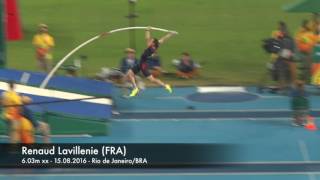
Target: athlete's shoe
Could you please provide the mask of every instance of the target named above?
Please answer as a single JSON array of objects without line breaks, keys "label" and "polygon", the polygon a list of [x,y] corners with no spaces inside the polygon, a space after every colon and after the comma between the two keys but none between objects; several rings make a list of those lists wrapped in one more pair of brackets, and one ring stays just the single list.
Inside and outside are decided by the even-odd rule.
[{"label": "athlete's shoe", "polygon": [[170,85],[168,83],[167,85],[166,83],[165,88],[169,93],[172,93],[172,89]]},{"label": "athlete's shoe", "polygon": [[137,95],[139,92],[139,87],[138,89],[137,87],[133,89],[130,94],[129,97],[133,97]]}]

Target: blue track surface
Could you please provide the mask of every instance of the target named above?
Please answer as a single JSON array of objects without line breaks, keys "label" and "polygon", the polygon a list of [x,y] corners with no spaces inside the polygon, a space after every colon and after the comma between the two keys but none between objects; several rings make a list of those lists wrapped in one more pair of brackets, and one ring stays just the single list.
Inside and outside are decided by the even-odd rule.
[{"label": "blue track surface", "polygon": [[195,93],[188,96],[187,95],[187,99],[192,100],[190,101],[202,102],[213,103],[211,102],[220,103],[227,103],[238,102],[251,101],[256,99],[260,97],[256,95],[244,92],[215,92],[211,93]]},{"label": "blue track surface", "polygon": [[[289,166],[281,167],[283,171],[279,172],[274,170],[269,172],[255,172],[251,169],[246,172],[240,172],[227,173],[201,170],[181,171],[167,171],[149,172],[142,170],[127,171],[122,169],[111,172],[100,170],[96,170],[89,174],[81,174],[81,170],[77,172],[62,172],[54,169],[42,174],[0,176],[0,179],[12,178],[17,179],[55,179],[57,174],[61,180],[68,179],[72,176],[77,176],[76,179],[114,179],[118,180],[129,179],[170,179],[174,180],[187,179],[198,179],[202,180],[213,179],[231,180],[236,179],[246,180],[250,179],[295,180],[320,179],[319,172],[316,167],[320,162],[320,155],[319,151],[320,143],[320,136],[319,131],[312,132],[298,127],[292,127],[289,108],[289,97],[272,94],[256,94],[254,88],[247,88],[248,92],[258,96],[260,98],[250,101],[226,103],[205,103],[190,101],[185,97],[196,92],[196,88],[190,88],[176,88],[173,95],[168,95],[163,89],[151,88],[143,92],[139,97],[132,99],[121,98],[120,94],[115,96],[117,108],[122,114],[113,119],[111,127],[111,133],[108,137],[80,138],[54,138],[54,142],[72,143],[117,143],[121,142],[128,143],[228,143],[241,145],[237,158],[233,159],[233,163],[239,163],[243,165],[255,163],[280,165],[284,163],[293,166],[297,165],[303,172],[290,172]],[[320,96],[310,97],[315,116],[320,109]],[[164,113],[168,115],[159,118],[158,113]],[[208,113],[219,114],[219,116],[208,116]],[[134,117],[128,116],[130,112]],[[240,118],[236,116],[244,115]],[[178,118],[175,114],[179,114]]]}]

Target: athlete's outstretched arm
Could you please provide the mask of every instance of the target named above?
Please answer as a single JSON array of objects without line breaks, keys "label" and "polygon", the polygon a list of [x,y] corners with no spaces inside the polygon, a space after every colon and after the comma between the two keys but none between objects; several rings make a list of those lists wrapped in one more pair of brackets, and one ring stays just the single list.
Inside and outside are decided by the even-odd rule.
[{"label": "athlete's outstretched arm", "polygon": [[146,30],[145,34],[145,38],[147,46],[149,46],[149,44],[150,44],[152,40],[151,35],[151,27],[148,27]]},{"label": "athlete's outstretched arm", "polygon": [[174,31],[171,31],[169,32],[159,40],[159,43],[162,44],[174,35],[175,35],[178,33]]}]

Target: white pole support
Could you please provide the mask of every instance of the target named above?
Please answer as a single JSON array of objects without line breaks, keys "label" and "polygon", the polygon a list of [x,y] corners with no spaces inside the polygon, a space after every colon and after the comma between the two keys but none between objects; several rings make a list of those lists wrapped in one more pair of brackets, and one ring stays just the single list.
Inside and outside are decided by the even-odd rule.
[{"label": "white pole support", "polygon": [[[71,51],[58,62],[54,67],[48,74],[45,78],[40,85],[40,88],[46,88],[47,85],[52,77],[55,73],[66,60],[77,51],[83,47],[96,40],[100,38],[100,35],[98,35],[86,41],[79,45]],[[149,27],[127,27],[125,28],[121,28],[112,30],[107,33],[109,34],[124,31],[136,29],[146,29]],[[158,31],[167,32],[172,32],[177,34],[177,32],[155,27],[150,27],[150,29]]]}]

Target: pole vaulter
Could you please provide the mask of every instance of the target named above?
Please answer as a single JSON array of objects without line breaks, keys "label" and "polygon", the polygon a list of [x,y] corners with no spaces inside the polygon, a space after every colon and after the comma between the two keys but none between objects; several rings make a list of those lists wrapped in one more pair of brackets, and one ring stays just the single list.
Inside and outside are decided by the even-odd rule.
[{"label": "pole vaulter", "polygon": [[165,29],[154,27],[128,27],[124,28],[121,28],[112,30],[108,32],[105,32],[96,36],[95,36],[84,42],[79,45],[72,50],[68,53],[60,60],[58,62],[54,67],[48,74],[45,78],[40,85],[40,88],[46,88],[47,85],[52,77],[55,73],[68,58],[83,47],[104,36],[104,35],[111,34],[123,31],[131,30],[136,29],[152,30],[170,33],[173,34],[179,34],[175,31],[173,31]]}]

